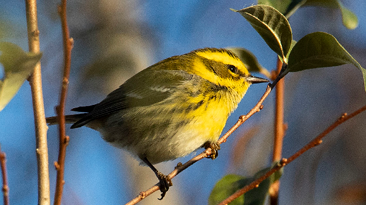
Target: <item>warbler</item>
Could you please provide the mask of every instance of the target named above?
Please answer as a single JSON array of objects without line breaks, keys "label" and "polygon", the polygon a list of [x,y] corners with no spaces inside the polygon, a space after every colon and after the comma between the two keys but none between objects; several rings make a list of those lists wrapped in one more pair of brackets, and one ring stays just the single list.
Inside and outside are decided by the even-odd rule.
[{"label": "warbler", "polygon": [[[161,61],[141,71],[129,79],[100,102],[93,105],[75,108],[71,110],[83,113],[65,116],[67,123],[73,123],[72,128],[78,128],[84,125],[100,132],[104,140],[117,147],[125,149],[152,169],[160,182],[160,189],[162,193],[161,200],[172,184],[170,180],[152,165],[185,156],[202,147],[212,147],[214,155],[210,157],[215,158],[219,148],[216,144],[230,114],[235,110],[251,84],[268,82],[268,80],[250,75],[242,61],[232,52],[225,49],[206,48],[195,50],[186,54],[171,57]],[[46,122],[53,124],[57,123],[57,117],[49,117]]]}]

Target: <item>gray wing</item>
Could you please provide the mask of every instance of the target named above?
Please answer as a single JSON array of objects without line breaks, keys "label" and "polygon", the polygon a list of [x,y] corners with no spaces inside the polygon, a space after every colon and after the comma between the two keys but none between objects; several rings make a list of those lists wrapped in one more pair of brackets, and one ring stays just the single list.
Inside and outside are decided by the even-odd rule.
[{"label": "gray wing", "polygon": [[184,81],[192,79],[193,75],[181,70],[167,70],[145,69],[128,80],[117,89],[112,92],[101,102],[95,105],[77,108],[73,109],[74,111],[89,112],[81,119],[72,125],[71,128],[76,128],[82,126],[95,119],[105,117],[124,109],[143,106],[148,106],[162,101],[168,98],[177,88]]}]

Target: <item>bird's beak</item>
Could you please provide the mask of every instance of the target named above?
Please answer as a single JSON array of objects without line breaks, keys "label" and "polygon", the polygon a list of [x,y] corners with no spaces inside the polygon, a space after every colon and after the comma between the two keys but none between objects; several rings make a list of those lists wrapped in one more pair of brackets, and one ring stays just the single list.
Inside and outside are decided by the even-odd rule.
[{"label": "bird's beak", "polygon": [[257,77],[255,77],[251,75],[250,74],[247,78],[246,76],[246,80],[251,83],[253,84],[258,83],[262,83],[269,82],[269,80],[263,78]]}]

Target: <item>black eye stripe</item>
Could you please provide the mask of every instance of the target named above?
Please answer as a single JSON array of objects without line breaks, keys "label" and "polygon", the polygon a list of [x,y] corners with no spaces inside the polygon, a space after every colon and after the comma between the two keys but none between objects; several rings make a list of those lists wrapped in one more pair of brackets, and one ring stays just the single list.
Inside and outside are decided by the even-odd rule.
[{"label": "black eye stripe", "polygon": [[217,75],[218,75],[215,70],[212,66],[210,66],[211,70]]},{"label": "black eye stripe", "polygon": [[238,74],[238,69],[233,65],[229,65],[231,64],[227,65],[228,69],[233,73]]}]

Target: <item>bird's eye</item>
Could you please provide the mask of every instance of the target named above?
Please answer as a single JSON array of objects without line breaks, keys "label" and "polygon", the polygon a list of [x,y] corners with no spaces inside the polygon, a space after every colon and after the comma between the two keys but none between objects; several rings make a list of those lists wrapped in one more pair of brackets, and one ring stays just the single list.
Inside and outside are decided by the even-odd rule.
[{"label": "bird's eye", "polygon": [[228,69],[233,73],[237,74],[238,73],[238,69],[233,65],[227,65]]}]

